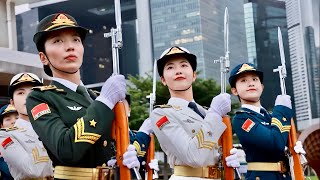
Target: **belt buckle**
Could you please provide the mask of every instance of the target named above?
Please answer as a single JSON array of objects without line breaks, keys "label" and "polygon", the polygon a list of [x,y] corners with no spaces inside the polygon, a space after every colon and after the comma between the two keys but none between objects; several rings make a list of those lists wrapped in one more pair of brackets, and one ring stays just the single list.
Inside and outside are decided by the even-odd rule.
[{"label": "belt buckle", "polygon": [[284,162],[282,161],[279,162],[280,169],[280,173],[284,173],[288,170],[287,169]]},{"label": "belt buckle", "polygon": [[98,171],[98,176],[99,178],[97,179],[102,180],[112,180],[114,175],[112,169],[108,167],[103,167],[99,166],[97,167]]},{"label": "belt buckle", "polygon": [[215,179],[220,179],[221,175],[221,173],[218,167],[216,166],[209,166],[207,167],[208,169],[208,178]]}]

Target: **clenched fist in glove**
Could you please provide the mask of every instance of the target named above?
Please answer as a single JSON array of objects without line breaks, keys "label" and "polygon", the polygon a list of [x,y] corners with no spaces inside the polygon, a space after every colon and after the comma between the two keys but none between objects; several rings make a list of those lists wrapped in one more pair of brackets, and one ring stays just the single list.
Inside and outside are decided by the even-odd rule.
[{"label": "clenched fist in glove", "polygon": [[129,145],[126,152],[124,153],[123,158],[123,165],[128,167],[129,169],[134,168],[140,168],[140,163],[137,157],[137,153],[135,147],[136,146],[130,145]]},{"label": "clenched fist in glove", "polygon": [[226,165],[229,167],[237,168],[240,167],[240,161],[239,163],[238,153],[239,153],[237,149],[236,148],[232,148],[230,151],[230,155],[226,157]]},{"label": "clenched fist in glove", "polygon": [[113,109],[116,103],[121,100],[125,99],[126,91],[126,84],[125,79],[123,75],[116,75],[109,77],[103,85],[99,96],[95,99],[103,103],[111,109]]},{"label": "clenched fist in glove", "polygon": [[151,122],[150,118],[147,118],[143,123],[139,129],[138,131],[143,132],[148,135],[151,133],[153,133],[152,126],[151,127]]},{"label": "clenched fist in glove", "polygon": [[291,101],[291,97],[288,95],[278,95],[275,102],[275,106],[280,105],[282,105],[288,107],[288,108],[292,109]]},{"label": "clenched fist in glove", "polygon": [[219,95],[213,98],[209,109],[208,111],[211,112],[217,113],[218,115],[223,116],[227,114],[227,113],[231,111],[231,99],[230,94],[224,93],[223,94],[219,94]]},{"label": "clenched fist in glove", "polygon": [[301,141],[297,141],[295,147],[294,145],[294,150],[297,154],[301,154],[305,155],[306,153],[302,145]]}]

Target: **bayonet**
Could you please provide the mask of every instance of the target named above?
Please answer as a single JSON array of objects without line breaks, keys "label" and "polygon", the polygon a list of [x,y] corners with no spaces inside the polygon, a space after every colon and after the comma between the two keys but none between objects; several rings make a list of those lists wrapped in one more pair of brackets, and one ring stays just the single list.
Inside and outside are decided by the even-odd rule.
[{"label": "bayonet", "polygon": [[[280,27],[278,27],[278,39],[280,58],[281,62],[281,66],[279,66],[275,69],[273,69],[273,72],[277,72],[279,73],[280,81],[281,93],[282,95],[286,95],[286,90],[285,79],[287,76],[287,74],[285,62],[285,57],[283,45],[282,35]],[[296,177],[297,176],[299,180],[299,175],[295,175],[294,165],[299,165],[294,163],[294,159],[293,154],[289,151],[291,150],[285,150],[285,153],[289,160],[290,171],[292,179],[294,180]],[[295,125],[293,119],[291,119],[291,129],[289,135],[289,142],[293,141],[292,142],[292,147],[294,147],[296,142],[295,131]],[[300,162],[302,166],[306,164],[308,162],[303,154],[300,154],[300,159],[298,156],[297,158]],[[303,174],[303,170],[301,168],[301,174]],[[290,142],[289,145],[290,147]]]},{"label": "bayonet", "polygon": [[[121,13],[121,9],[120,0],[114,0],[115,12],[115,16],[116,28],[111,28],[109,33],[104,33],[104,37],[106,38],[111,37],[112,48],[113,68],[113,75],[116,75],[120,73],[119,66],[119,49],[121,49],[123,44],[122,39],[122,29],[121,24],[122,26]],[[124,110],[124,106],[122,102],[118,102],[120,103],[117,103],[114,109],[116,113],[119,109],[120,115],[120,116],[124,118],[125,117],[125,119],[118,118],[122,121],[126,121],[127,122],[122,122],[120,123],[125,124],[126,128],[121,128],[120,127],[121,131],[128,131],[128,121],[127,116]],[[120,167],[120,179],[130,178],[130,171],[128,171],[122,170],[126,173],[125,175],[121,172],[121,168]],[[129,144],[129,136],[128,132],[120,132],[124,134],[120,134],[124,137],[125,145]],[[135,173],[138,180],[142,180],[141,176],[138,170],[138,168],[133,168],[134,172]],[[121,103],[123,105],[122,106],[117,104]],[[121,148],[122,150],[124,149],[123,145]],[[119,138],[118,140],[122,138],[120,137],[116,137]],[[117,118],[117,112],[116,114],[116,120]],[[124,112],[125,116],[123,116],[122,116]],[[117,151],[120,151],[120,149],[117,149]],[[123,178],[121,176],[126,176]]]},{"label": "bayonet", "polygon": [[221,81],[221,93],[225,93],[226,91],[226,77],[230,67],[229,53],[229,20],[228,9],[226,6],[225,10],[224,19],[224,56],[220,57],[220,59],[218,60],[214,60],[214,63],[220,63]]},{"label": "bayonet", "polygon": [[281,91],[282,95],[286,95],[286,90],[285,79],[287,75],[286,67],[285,62],[285,57],[283,45],[282,34],[279,26],[278,28],[278,40],[280,55],[281,62],[281,66],[279,66],[275,69],[273,69],[273,72],[279,72],[280,82]]}]

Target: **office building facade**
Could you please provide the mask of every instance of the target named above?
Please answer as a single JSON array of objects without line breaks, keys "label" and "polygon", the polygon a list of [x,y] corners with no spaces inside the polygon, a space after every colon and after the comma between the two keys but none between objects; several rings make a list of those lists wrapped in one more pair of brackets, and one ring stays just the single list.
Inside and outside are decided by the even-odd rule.
[{"label": "office building facade", "polygon": [[214,79],[220,82],[220,65],[214,63],[214,60],[219,59],[220,56],[224,56],[224,15],[225,7],[228,7],[229,13],[229,45],[231,68],[233,68],[236,64],[247,61],[247,54],[245,46],[245,32],[243,16],[243,9],[238,7],[242,5],[243,1],[241,0],[230,1],[204,0],[172,0],[168,1],[158,0],[151,0],[151,13],[153,37],[154,58],[158,59],[162,52],[166,49],[172,46],[181,46],[186,48],[197,56],[198,64],[197,70],[201,72],[198,77],[208,79]]}]

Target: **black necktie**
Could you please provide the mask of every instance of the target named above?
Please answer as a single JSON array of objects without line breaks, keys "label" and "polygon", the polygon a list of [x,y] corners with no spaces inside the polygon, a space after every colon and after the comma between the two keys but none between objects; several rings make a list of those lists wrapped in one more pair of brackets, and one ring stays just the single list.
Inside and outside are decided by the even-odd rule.
[{"label": "black necktie", "polygon": [[260,114],[261,112],[264,116],[266,118],[270,121],[271,121],[271,115],[263,108],[261,108],[260,110]]},{"label": "black necktie", "polygon": [[76,90],[76,92],[82,95],[83,96],[91,103],[93,102],[92,98],[90,97],[85,87],[83,86],[81,86],[79,85]]},{"label": "black necktie", "polygon": [[193,102],[189,102],[188,107],[190,108],[203,118],[204,118],[204,117],[201,113],[197,107],[197,105]]}]

